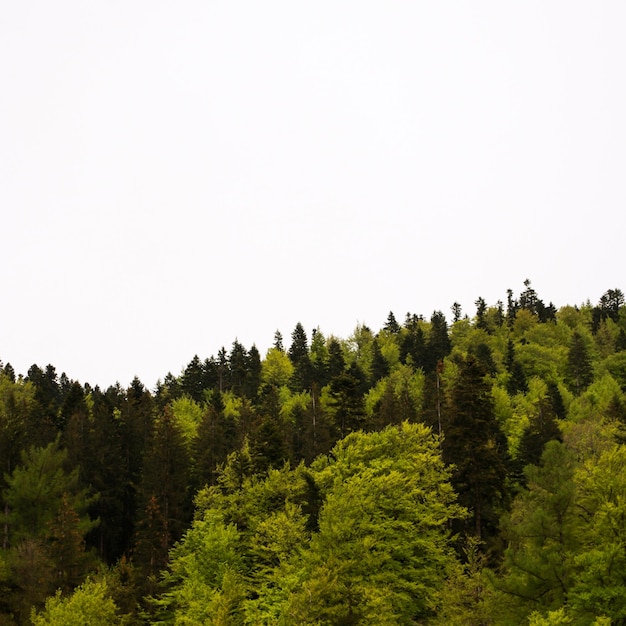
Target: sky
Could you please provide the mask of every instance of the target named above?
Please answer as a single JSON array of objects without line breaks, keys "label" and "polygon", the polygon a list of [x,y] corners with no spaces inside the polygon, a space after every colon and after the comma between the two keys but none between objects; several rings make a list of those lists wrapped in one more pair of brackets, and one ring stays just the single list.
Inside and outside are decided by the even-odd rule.
[{"label": "sky", "polygon": [[352,1],[70,0],[0,2],[0,360],[25,376],[30,365],[51,365],[82,383],[127,386],[136,375],[150,389],[170,371],[177,376],[196,353],[204,360],[236,340],[265,354],[279,329],[288,347],[295,324],[347,339],[359,323],[378,331],[392,310],[400,322],[408,311],[426,316],[439,309],[448,316],[455,300],[473,317],[478,296],[495,305],[510,287],[518,295],[527,277],[543,300],[559,306],[596,302],[607,289],[625,289],[626,163],[626,7],[625,1]]}]

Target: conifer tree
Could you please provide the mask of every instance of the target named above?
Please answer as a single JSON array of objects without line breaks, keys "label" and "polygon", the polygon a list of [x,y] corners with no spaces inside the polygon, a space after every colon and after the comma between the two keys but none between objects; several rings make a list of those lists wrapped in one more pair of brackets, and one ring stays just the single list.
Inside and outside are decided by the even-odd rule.
[{"label": "conifer tree", "polygon": [[136,535],[135,550],[138,566],[148,576],[155,576],[167,563],[169,549],[181,536],[190,517],[189,470],[189,457],[182,433],[170,409],[166,408],[155,421],[142,472],[139,493],[139,518]]},{"label": "conifer tree", "polygon": [[470,510],[473,516],[472,531],[478,539],[486,540],[497,533],[499,515],[506,502],[506,488],[507,466],[509,460],[506,439],[499,426],[495,416],[490,386],[485,377],[485,372],[472,356],[460,361],[458,377],[450,391],[450,400],[443,422],[444,439],[442,447],[444,461],[454,465],[452,482],[459,496],[459,502]]},{"label": "conifer tree", "polygon": [[390,311],[388,315],[386,323],[383,328],[388,332],[392,334],[398,334],[400,331],[400,326],[397,321],[392,311]]},{"label": "conifer tree", "polygon": [[570,388],[578,395],[590,384],[593,378],[593,373],[591,360],[586,343],[582,335],[576,330],[572,336],[569,346],[567,364],[567,370]]},{"label": "conifer tree", "polygon": [[430,331],[427,343],[426,357],[425,362],[425,369],[430,372],[435,371],[438,362],[443,360],[451,351],[451,343],[448,331],[448,326],[444,314],[440,311],[434,311],[431,317],[430,324]]},{"label": "conifer tree", "polygon": [[372,384],[374,384],[389,374],[389,365],[383,355],[380,346],[378,338],[375,338],[373,342],[372,353],[371,374],[370,379]]}]

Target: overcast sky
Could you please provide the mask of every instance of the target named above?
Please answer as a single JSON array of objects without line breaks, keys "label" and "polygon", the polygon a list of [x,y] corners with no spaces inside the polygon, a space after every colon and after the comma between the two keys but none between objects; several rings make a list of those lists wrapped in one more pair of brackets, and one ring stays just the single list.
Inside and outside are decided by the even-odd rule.
[{"label": "overcast sky", "polygon": [[440,309],[448,316],[455,299],[470,316],[480,295],[491,305],[530,278],[540,297],[559,306],[597,300],[609,288],[624,288],[626,203],[626,1],[340,1],[61,1],[0,0],[0,242],[1,258],[0,359],[25,375],[31,364],[52,364],[71,378],[94,385],[128,384],[136,374],[150,389],[170,371],[177,375],[196,353],[204,359],[238,339],[248,349],[254,342],[264,355],[279,328],[287,344],[296,323],[347,339],[359,322],[379,330],[391,309],[402,322],[407,311],[427,316]]}]

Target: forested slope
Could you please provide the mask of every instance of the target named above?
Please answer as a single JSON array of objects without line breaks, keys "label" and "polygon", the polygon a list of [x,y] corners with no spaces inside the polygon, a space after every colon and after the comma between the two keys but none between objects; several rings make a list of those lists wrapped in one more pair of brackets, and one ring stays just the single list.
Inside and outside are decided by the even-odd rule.
[{"label": "forested slope", "polygon": [[209,358],[194,357],[179,375],[169,374],[151,391],[136,379],[126,390],[117,385],[104,390],[36,365],[20,376],[7,364],[0,369],[0,624],[536,624],[626,624],[626,308],[622,291],[610,288],[596,305],[561,306],[546,305],[527,280],[518,297],[509,289],[504,302],[489,304],[479,297],[470,316],[455,302],[448,317],[438,310],[428,318],[409,313],[400,322],[392,312],[378,332],[361,325],[346,339],[296,325],[288,342],[278,333],[265,356],[236,342]]}]

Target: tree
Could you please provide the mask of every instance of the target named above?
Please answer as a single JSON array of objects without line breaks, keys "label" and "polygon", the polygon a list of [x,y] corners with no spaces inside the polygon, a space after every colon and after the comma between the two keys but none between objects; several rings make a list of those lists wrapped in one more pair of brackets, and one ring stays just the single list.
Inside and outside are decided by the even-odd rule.
[{"label": "tree", "polygon": [[473,532],[479,540],[493,537],[497,532],[499,514],[505,506],[507,497],[506,486],[508,455],[506,439],[496,420],[490,386],[485,377],[485,372],[473,358],[460,360],[458,376],[450,392],[450,399],[443,424],[444,440],[442,445],[443,457],[446,462],[453,465],[452,483],[459,495],[459,502],[470,510],[473,516]]},{"label": "tree", "polygon": [[241,396],[246,386],[248,374],[248,353],[241,343],[236,340],[233,343],[229,358],[231,385],[232,391]]},{"label": "tree", "polygon": [[190,471],[192,483],[196,489],[215,484],[217,477],[217,469],[219,465],[224,463],[229,453],[237,447],[238,435],[234,419],[226,417],[223,396],[219,391],[214,390],[208,396],[208,401],[203,410],[196,436],[192,444],[191,464]]},{"label": "tree", "polygon": [[513,292],[511,289],[507,289],[507,309],[506,316],[507,324],[510,328],[513,325],[517,312],[520,308],[517,300],[513,296]]},{"label": "tree", "polygon": [[7,518],[9,549],[6,553],[10,569],[11,590],[8,602],[11,610],[22,622],[29,613],[31,606],[40,606],[48,594],[58,587],[68,589],[82,580],[91,563],[84,551],[84,536],[99,523],[89,518],[87,512],[93,500],[86,491],[80,489],[77,468],[69,473],[63,468],[68,454],[60,449],[58,439],[43,448],[32,446],[21,453],[21,462],[8,477],[4,497],[9,512]]},{"label": "tree", "polygon": [[78,515],[83,534],[96,525],[98,521],[91,521],[86,513],[93,499],[85,489],[80,490],[78,467],[68,474],[64,467],[67,456],[67,451],[60,449],[58,439],[42,448],[32,446],[21,454],[21,464],[13,470],[7,481],[4,497],[9,509],[9,543],[14,546],[26,539],[38,539],[47,540],[50,536],[50,530],[62,505],[71,508]]},{"label": "tree", "polygon": [[274,336],[274,342],[273,347],[282,352],[284,352],[283,340],[283,336],[279,330],[276,330]]},{"label": "tree", "polygon": [[486,313],[487,309],[487,305],[485,301],[481,296],[475,301],[475,306],[477,307],[476,316],[476,327],[480,329],[487,330]]},{"label": "tree", "polygon": [[448,332],[448,328],[445,316],[441,311],[434,311],[431,317],[430,324],[430,331],[427,343],[426,358],[424,363],[426,371],[432,372],[435,371],[438,362],[443,360],[451,351],[451,342]]},{"label": "tree", "polygon": [[294,367],[294,374],[291,381],[293,389],[297,391],[310,389],[312,380],[313,370],[309,355],[308,344],[308,340],[302,324],[298,322],[292,334],[292,342],[289,350],[288,355]]},{"label": "tree", "polygon": [[507,547],[504,553],[504,570],[495,586],[508,594],[511,604],[510,611],[518,617],[527,615],[531,609],[544,611],[559,609],[564,604],[571,585],[572,569],[572,554],[576,549],[575,527],[578,523],[575,507],[575,488],[573,480],[575,459],[563,444],[555,441],[547,443],[540,466],[528,465],[525,470],[527,487],[514,501],[510,515],[504,519],[503,535],[507,542]]},{"label": "tree", "polygon": [[455,564],[448,526],[450,519],[464,514],[449,483],[449,472],[442,463],[437,441],[425,426],[405,424],[376,433],[354,433],[335,446],[330,455],[319,457],[309,470],[303,466],[271,469],[264,478],[234,471],[230,460],[218,486],[204,490],[198,496],[195,522],[173,551],[167,580],[168,590],[160,598],[164,616],[169,611],[175,623],[240,624],[372,624],[410,624],[433,615],[438,599],[438,589]]},{"label": "tree", "polygon": [[451,307],[451,309],[453,316],[453,322],[455,323],[457,322],[461,319],[462,315],[462,309],[461,305],[457,302],[455,301]]},{"label": "tree", "polygon": [[397,321],[392,311],[390,311],[388,315],[386,323],[383,328],[386,331],[391,334],[398,334],[400,331],[400,326]]},{"label": "tree", "polygon": [[422,324],[416,323],[410,326],[402,337],[400,344],[400,359],[401,363],[407,363],[409,358],[411,363],[416,369],[425,367],[428,364],[426,343],[421,325]]},{"label": "tree", "polygon": [[294,373],[294,367],[292,362],[284,352],[275,347],[268,349],[266,357],[262,364],[261,373],[261,377],[262,385],[269,386],[279,387],[288,385],[289,382]]},{"label": "tree", "polygon": [[570,341],[567,360],[567,371],[570,388],[578,395],[593,381],[593,372],[591,360],[584,337],[579,332],[575,331]]},{"label": "tree", "polygon": [[201,402],[204,395],[204,367],[197,354],[195,355],[183,372],[180,381],[182,392],[197,402]]},{"label": "tree", "polygon": [[515,356],[515,349],[513,340],[509,339],[507,343],[507,351],[505,357],[505,366],[509,375],[506,387],[510,396],[520,392],[524,393],[528,391],[528,385],[525,373],[520,363]]},{"label": "tree", "polygon": [[562,441],[562,434],[558,424],[556,415],[550,398],[543,398],[538,404],[536,413],[530,417],[529,424],[525,430],[520,441],[518,457],[522,466],[529,464],[538,465],[546,445],[550,441]]},{"label": "tree", "polygon": [[329,380],[340,375],[344,372],[346,365],[342,347],[338,340],[333,337],[328,341],[328,356],[327,369]]},{"label": "tree", "polygon": [[31,619],[33,626],[110,626],[123,623],[118,613],[117,607],[109,595],[106,582],[88,580],[69,596],[62,596],[60,591],[54,596],[49,598],[46,602],[45,608],[40,613],[33,609]]},{"label": "tree", "polygon": [[189,483],[189,456],[182,433],[170,409],[166,409],[156,420],[142,471],[141,482],[139,489],[139,516],[135,544],[135,553],[138,565],[148,577],[155,576],[167,563],[169,549],[181,536],[190,517],[190,499],[187,490]]},{"label": "tree", "polygon": [[389,374],[390,369],[388,364],[382,353],[378,338],[376,338],[373,343],[372,353],[371,374],[371,383],[374,384]]},{"label": "tree", "polygon": [[363,397],[359,389],[359,379],[347,371],[332,379],[330,383],[330,395],[335,424],[340,438],[344,437],[349,433],[358,430],[363,427],[365,416]]},{"label": "tree", "polygon": [[376,433],[354,433],[336,445],[331,456],[319,459],[313,466],[324,500],[319,517],[319,531],[313,536],[282,614],[297,624],[409,624],[432,615],[437,590],[454,562],[446,527],[451,518],[464,515],[448,482],[449,473],[443,466],[437,447],[437,441],[423,424],[405,424]]}]

